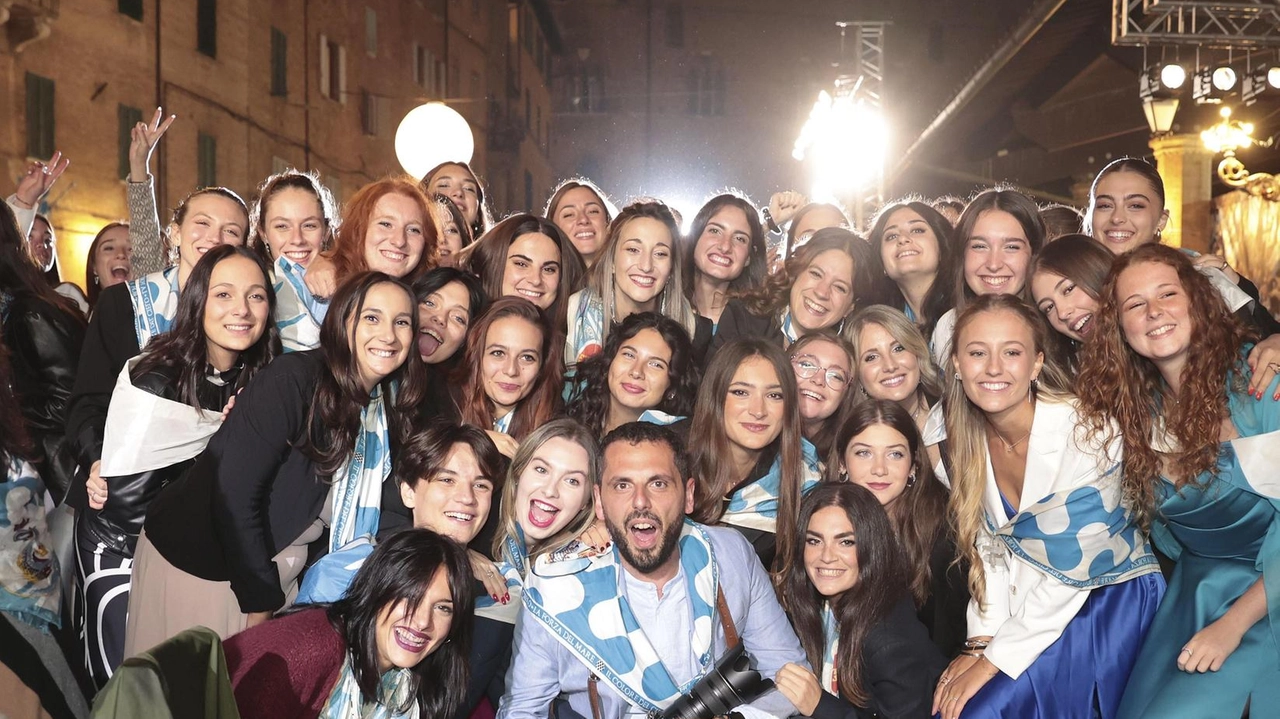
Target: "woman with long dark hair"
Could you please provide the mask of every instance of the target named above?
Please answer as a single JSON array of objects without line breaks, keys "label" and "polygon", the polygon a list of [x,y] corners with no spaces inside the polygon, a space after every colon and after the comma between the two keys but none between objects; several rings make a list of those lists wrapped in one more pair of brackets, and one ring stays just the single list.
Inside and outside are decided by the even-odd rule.
[{"label": "woman with long dark hair", "polygon": [[1280,555],[1273,541],[1280,519],[1280,494],[1276,491],[1277,465],[1273,458],[1280,424],[1280,404],[1266,386],[1259,401],[1250,396],[1250,331],[1218,298],[1218,291],[1183,252],[1156,244],[1146,244],[1118,257],[1104,285],[1092,335],[1082,350],[1079,390],[1083,416],[1093,436],[1123,444],[1126,457],[1121,487],[1159,549],[1175,562],[1169,584],[1126,689],[1118,717],[1208,716],[1239,717],[1251,706],[1252,715],[1269,713],[1265,701],[1280,683],[1274,635],[1280,601],[1268,576]]},{"label": "woman with long dark hair", "polygon": [[1013,295],[988,293],[970,302],[957,321],[944,402],[951,464],[951,510],[958,547],[969,568],[968,638],[964,649],[943,674],[934,696],[934,709],[945,719],[1009,716],[1077,718],[1113,717],[1164,588],[1156,560],[1122,493],[1120,439],[1099,442],[1087,438],[1066,374],[1045,351],[1050,331],[1037,311]]},{"label": "woman with long dark hair", "polygon": [[128,224],[123,222],[111,222],[104,226],[93,239],[87,252],[85,265],[86,269],[85,288],[91,314],[102,291],[108,287],[127,281],[133,277],[132,256],[132,244],[129,238]]},{"label": "woman with long dark hair", "polygon": [[[167,235],[171,256],[176,255],[176,260],[171,267],[105,289],[99,297],[85,335],[70,400],[67,406],[66,428],[69,444],[82,474],[100,479],[99,469],[107,410],[116,381],[127,361],[138,355],[151,341],[169,330],[176,316],[181,289],[204,253],[220,245],[244,246],[248,224],[248,209],[238,195],[223,187],[211,187],[195,191],[182,200],[174,211]],[[138,243],[134,242],[135,249],[142,252]]]},{"label": "woman with long dark hair", "polygon": [[690,303],[697,313],[717,326],[728,302],[734,294],[754,289],[762,285],[768,271],[767,249],[764,231],[757,210],[745,196],[727,192],[715,196],[706,202],[694,217],[684,243],[684,290]]},{"label": "woman with long dark hair", "polygon": [[712,356],[725,342],[742,337],[769,337],[784,349],[809,332],[826,329],[838,332],[847,316],[858,307],[859,300],[871,290],[871,253],[866,244],[850,231],[840,228],[829,228],[816,232],[811,240],[789,256],[779,271],[771,273],[759,287],[745,290],[726,304],[708,354]]},{"label": "woman with long dark hair", "polygon": [[426,174],[419,183],[421,190],[429,196],[442,195],[448,198],[461,210],[472,237],[478,238],[488,231],[493,224],[493,220],[485,198],[485,187],[468,163],[451,161],[439,164]]},{"label": "woman with long dark hair", "polygon": [[786,560],[778,595],[791,620],[813,670],[787,663],[774,679],[778,689],[805,715],[819,719],[840,719],[873,716],[889,719],[924,719],[930,716],[930,693],[946,662],[917,619],[908,584],[908,571],[887,516],[874,496],[862,487],[849,484],[825,484],[807,495],[801,505],[797,528],[799,533]]},{"label": "woman with long dark hair", "polygon": [[409,418],[422,397],[425,368],[420,362],[407,361],[413,349],[418,307],[408,286],[382,273],[361,273],[349,279],[339,290],[322,327],[320,349],[283,355],[256,376],[238,397],[236,406],[187,476],[169,484],[151,504],[136,552],[125,653],[144,648],[191,625],[204,624],[225,636],[264,619],[285,604],[307,556],[308,546],[328,529],[330,552],[378,529],[382,486],[391,473],[391,452],[406,438]]},{"label": "woman with long dark hair", "polygon": [[237,634],[224,642],[227,667],[239,712],[243,719],[325,716],[346,719],[375,716],[453,719],[463,704],[468,680],[467,659],[471,645],[473,596],[466,553],[457,543],[424,528],[404,531],[381,543],[358,571],[346,597],[326,607],[307,608]]},{"label": "woman with long dark hair", "polygon": [[1103,284],[1115,257],[1096,240],[1080,233],[1062,236],[1045,246],[1032,262],[1026,296],[1044,316],[1061,340],[1051,345],[1061,364],[1074,374],[1078,367],[1079,350],[1095,328],[1094,321]]},{"label": "woman with long dark hair", "polygon": [[794,524],[801,496],[820,481],[817,452],[802,437],[795,375],[785,354],[775,343],[761,338],[739,339],[725,345],[712,360],[699,387],[691,419],[687,422],[690,465],[696,482],[694,511],[689,514],[698,523],[731,525],[750,540],[766,569],[772,567],[775,556],[787,556],[788,544],[795,539]]},{"label": "woman with long dark hair", "polygon": [[956,546],[947,523],[948,491],[931,472],[931,463],[914,420],[898,403],[881,399],[868,399],[854,405],[843,419],[827,460],[826,482],[850,482],[868,488],[886,509],[906,565],[908,584],[919,618],[945,657],[953,657],[959,652],[965,638],[966,611],[969,595],[962,563],[956,561]]},{"label": "woman with long dark hair", "polygon": [[674,319],[651,312],[629,315],[609,335],[603,351],[579,364],[566,413],[583,423],[600,438],[621,424],[642,419],[648,413],[660,412],[672,420],[687,416],[691,411],[696,390],[698,373],[694,364],[689,336]]},{"label": "woman with long dark hair", "polygon": [[74,482],[75,460],[65,425],[85,329],[85,320],[78,308],[46,283],[40,270],[33,262],[8,203],[0,203],[0,282],[0,325],[4,343],[10,353],[14,382],[12,389],[18,400],[26,430],[33,442],[32,462],[51,495],[60,502]]},{"label": "woman with long dark hair", "polygon": [[1028,269],[1031,261],[1044,244],[1044,225],[1037,206],[1029,197],[1015,190],[997,188],[982,192],[971,200],[960,217],[953,233],[953,246],[959,257],[948,266],[952,308],[937,320],[930,338],[930,347],[936,363],[941,367],[946,366],[951,353],[950,345],[958,314],[977,297],[990,294],[1006,294],[1021,296],[1029,278]]},{"label": "woman with long dark hair", "polygon": [[510,456],[518,442],[534,429],[558,414],[562,406],[563,372],[561,346],[544,313],[527,300],[517,297],[504,297],[494,302],[468,333],[464,363],[466,374],[457,399],[457,405],[462,421],[489,431],[501,450]]},{"label": "woman with long dark hair", "polygon": [[[78,565],[77,587],[87,670],[100,688],[122,661],[132,559],[149,504],[166,484],[187,472],[221,423],[221,414],[231,398],[279,353],[279,338],[272,319],[274,299],[265,262],[249,249],[224,245],[210,250],[195,266],[183,295],[171,331],[157,338],[140,357],[130,361],[119,378],[107,416],[101,481],[89,480],[87,502],[89,510],[77,514],[76,539]],[[72,491],[86,492],[84,484]]]},{"label": "woman with long dark hair", "polygon": [[871,272],[873,277],[879,277],[879,302],[900,310],[920,327],[925,337],[930,336],[936,323],[953,305],[952,287],[948,284],[949,274],[956,260],[952,243],[953,225],[940,213],[919,199],[906,199],[890,203],[881,208],[874,219],[868,238],[876,263]]},{"label": "woman with long dark hair", "polygon": [[502,297],[519,297],[531,302],[546,313],[557,333],[563,334],[567,321],[567,310],[570,296],[580,289],[586,272],[582,258],[561,230],[549,220],[529,214],[517,214],[504,219],[476,241],[468,250],[460,266],[479,277],[488,297],[492,300]]}]

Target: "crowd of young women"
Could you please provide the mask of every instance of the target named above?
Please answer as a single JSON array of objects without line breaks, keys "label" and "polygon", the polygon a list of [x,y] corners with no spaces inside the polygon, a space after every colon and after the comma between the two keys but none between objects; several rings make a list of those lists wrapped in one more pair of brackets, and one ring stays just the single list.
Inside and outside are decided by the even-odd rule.
[{"label": "crowd of young women", "polygon": [[739,193],[714,195],[682,230],[676,214],[658,198],[618,206],[585,178],[562,183],[543,210],[492,220],[481,180],[465,163],[442,164],[419,182],[394,176],[359,188],[341,210],[313,174],[287,171],[264,180],[248,204],[229,188],[202,187],[182,200],[161,232],[148,171],[149,157],[170,123],[160,115],[134,129],[127,222],[106,225],[89,249],[84,312],[49,275],[53,227],[34,210],[66,163],[33,168],[0,214],[1,452],[6,468],[0,577],[0,684],[29,709],[83,716],[85,695],[125,702],[123,660],[206,626],[224,640],[230,682],[242,716],[465,716],[501,701],[523,579],[536,557],[612,551],[593,514],[599,439],[625,422],[659,422],[685,437],[696,482],[692,519],[739,529],[770,571],[809,661],[780,671],[776,685],[801,714],[817,717],[1235,717],[1266,703],[1280,685],[1274,573],[1280,494],[1272,434],[1280,430],[1280,328],[1251,284],[1215,255],[1197,256],[1158,244],[1167,215],[1160,176],[1143,160],[1119,159],[1100,172],[1078,228],[1012,189],[986,189],[959,207],[912,198],[885,205],[863,237],[837,208],[780,192],[765,215]]}]

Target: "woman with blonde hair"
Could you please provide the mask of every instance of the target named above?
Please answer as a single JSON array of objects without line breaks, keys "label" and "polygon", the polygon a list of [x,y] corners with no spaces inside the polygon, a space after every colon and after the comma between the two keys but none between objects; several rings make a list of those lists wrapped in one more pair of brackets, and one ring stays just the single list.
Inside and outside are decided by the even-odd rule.
[{"label": "woman with blonde hair", "polygon": [[1135,658],[1165,586],[1155,559],[1130,510],[1121,502],[1120,441],[1093,442],[1086,439],[1065,374],[1044,351],[1050,334],[1039,313],[1012,295],[992,294],[974,298],[958,318],[950,358],[954,374],[947,382],[945,400],[952,467],[951,509],[958,547],[969,566],[968,638],[961,653],[943,673],[935,693],[934,708],[945,719],[1002,716],[1072,718],[1113,717]]},{"label": "woman with blonde hair", "polygon": [[696,316],[683,291],[678,243],[680,235],[678,226],[669,208],[659,201],[640,201],[627,206],[608,227],[607,240],[587,275],[587,287],[569,297],[567,335],[565,356],[567,364],[573,365],[598,353],[604,347],[613,325],[634,313],[652,311],[674,319],[694,338],[697,331]]}]

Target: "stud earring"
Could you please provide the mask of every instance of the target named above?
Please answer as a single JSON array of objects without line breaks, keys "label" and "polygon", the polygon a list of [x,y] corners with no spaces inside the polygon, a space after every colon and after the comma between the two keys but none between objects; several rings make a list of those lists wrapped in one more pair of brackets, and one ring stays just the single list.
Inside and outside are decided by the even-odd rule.
[{"label": "stud earring", "polygon": [[954,373],[954,378],[957,380],[961,380],[961,376],[959,372],[958,371]]}]

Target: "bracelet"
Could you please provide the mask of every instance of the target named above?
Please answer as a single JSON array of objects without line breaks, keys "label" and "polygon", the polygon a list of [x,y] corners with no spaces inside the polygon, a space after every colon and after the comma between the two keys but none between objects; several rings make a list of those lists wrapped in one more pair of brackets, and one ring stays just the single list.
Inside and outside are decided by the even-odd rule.
[{"label": "bracelet", "polygon": [[761,214],[769,231],[776,233],[780,233],[782,230],[776,223],[769,210],[767,207],[762,210]]},{"label": "bracelet", "polygon": [[970,651],[966,650],[959,653],[962,655],[976,658],[980,658],[984,657],[984,653],[981,651]]},{"label": "bracelet", "polygon": [[970,650],[976,650],[980,651],[986,649],[989,645],[989,640],[968,639],[964,643],[964,648]]}]

